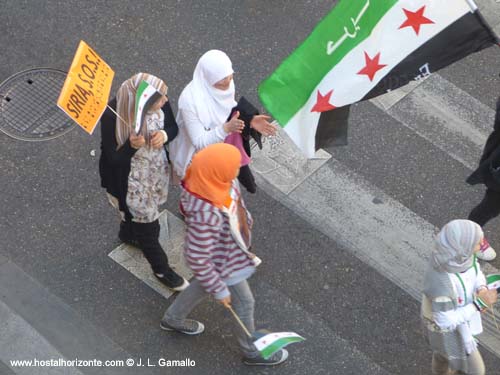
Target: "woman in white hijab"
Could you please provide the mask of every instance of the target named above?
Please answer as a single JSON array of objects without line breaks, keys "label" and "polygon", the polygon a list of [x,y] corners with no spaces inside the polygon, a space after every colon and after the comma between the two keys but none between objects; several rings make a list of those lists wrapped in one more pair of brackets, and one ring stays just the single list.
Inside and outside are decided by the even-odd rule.
[{"label": "woman in white hijab", "polygon": [[[121,214],[119,237],[121,241],[134,245],[142,250],[158,280],[176,292],[184,289],[190,284],[170,268],[167,257],[159,242],[160,227],[159,222],[159,206],[167,201],[169,179],[167,154],[164,145],[177,136],[177,125],[167,98],[167,87],[164,81],[148,73],[139,73],[124,82],[119,89],[116,96],[108,105],[112,108],[116,108],[117,115],[107,108],[101,119],[101,155],[99,163],[102,187],[106,189],[109,201]],[[154,87],[160,95],[156,102],[151,105],[147,111],[139,134],[135,134],[133,127],[137,89],[143,80]]]},{"label": "woman in white hijab", "polygon": [[217,50],[210,50],[200,58],[195,68],[192,81],[185,87],[180,96],[178,106],[177,122],[179,127],[179,135],[170,145],[170,152],[174,170],[179,177],[183,178],[186,170],[192,159],[194,153],[213,143],[225,142],[235,145],[240,151],[242,155],[242,165],[239,178],[243,185],[250,191],[255,192],[255,185],[248,166],[250,162],[250,153],[249,140],[252,135],[260,144],[260,134],[269,135],[275,134],[276,128],[268,122],[269,117],[265,115],[259,115],[257,109],[243,98],[237,103],[235,99],[235,89],[231,59],[224,52]]},{"label": "woman in white hijab", "polygon": [[425,336],[433,351],[432,366],[432,374],[448,374],[450,370],[460,371],[464,374],[485,375],[485,367],[474,336],[482,333],[481,313],[497,301],[497,291],[487,289],[486,281],[474,254],[480,250],[480,243],[483,238],[483,231],[479,225],[469,220],[453,220],[444,226],[437,236],[435,249],[432,253],[428,270],[425,276],[421,315]]}]

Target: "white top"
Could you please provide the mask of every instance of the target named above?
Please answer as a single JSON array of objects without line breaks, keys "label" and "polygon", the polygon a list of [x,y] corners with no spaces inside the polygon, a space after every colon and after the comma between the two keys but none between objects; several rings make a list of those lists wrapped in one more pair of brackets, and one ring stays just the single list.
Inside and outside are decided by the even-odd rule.
[{"label": "white top", "polygon": [[195,152],[198,151],[211,144],[223,142],[226,137],[229,133],[226,133],[223,127],[224,123],[220,124],[211,123],[209,127],[203,124],[195,113],[186,109],[179,109],[177,117],[177,121],[179,132],[177,136],[169,145],[169,150],[172,164],[177,175],[182,178],[184,177],[187,167],[190,163]]},{"label": "white top", "polygon": [[[472,303],[474,295],[479,287],[486,284],[486,279],[477,262],[476,261],[477,275],[475,268],[471,266],[466,272],[454,274],[448,273],[457,297],[457,309],[449,311],[433,313],[434,320],[439,327],[443,329],[454,330],[460,327],[461,333],[469,336],[474,335],[479,335],[482,331],[481,314]],[[467,341],[465,336],[463,341]]]}]

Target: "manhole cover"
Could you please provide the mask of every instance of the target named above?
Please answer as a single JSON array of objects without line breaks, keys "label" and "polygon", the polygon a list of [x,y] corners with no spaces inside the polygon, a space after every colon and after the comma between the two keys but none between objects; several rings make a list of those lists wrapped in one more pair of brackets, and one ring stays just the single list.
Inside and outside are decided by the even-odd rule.
[{"label": "manhole cover", "polygon": [[75,124],[58,108],[56,103],[65,80],[66,73],[57,69],[45,68],[38,68],[20,72],[10,77],[0,85],[0,130],[13,138],[28,141],[35,141],[52,139],[62,135],[73,129]]}]

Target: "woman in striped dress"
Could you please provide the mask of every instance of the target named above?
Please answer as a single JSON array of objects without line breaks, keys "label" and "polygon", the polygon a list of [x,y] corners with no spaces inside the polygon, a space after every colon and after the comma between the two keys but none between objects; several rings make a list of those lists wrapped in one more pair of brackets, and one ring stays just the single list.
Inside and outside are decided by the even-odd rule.
[{"label": "woman in striped dress", "polygon": [[[195,277],[188,288],[180,294],[166,312],[161,322],[161,329],[192,335],[201,334],[204,330],[204,324],[195,320],[187,319],[188,314],[203,300],[210,295],[226,307],[232,306],[250,333],[254,333],[254,298],[246,280],[255,272],[257,262],[254,254],[250,253],[252,217],[245,207],[236,178],[240,167],[241,155],[237,148],[228,144],[218,143],[206,147],[195,154],[183,180],[180,207],[185,217],[187,228],[184,251],[186,260]],[[263,359],[253,344],[240,327],[235,325],[234,333],[244,358],[244,363],[250,365],[273,365],[284,362],[288,355],[287,350],[281,350],[268,359]]]}]

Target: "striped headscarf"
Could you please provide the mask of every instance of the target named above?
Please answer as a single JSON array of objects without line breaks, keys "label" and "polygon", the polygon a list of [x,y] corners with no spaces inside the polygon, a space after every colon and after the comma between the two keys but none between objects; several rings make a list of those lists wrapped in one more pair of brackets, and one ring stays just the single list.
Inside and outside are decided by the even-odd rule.
[{"label": "striped headscarf", "polygon": [[480,226],[474,222],[469,220],[453,220],[444,226],[436,237],[436,246],[431,257],[431,265],[438,271],[452,273],[463,272],[470,268],[473,264],[473,258],[474,249],[483,237],[483,232]]},{"label": "striped headscarf", "polygon": [[[117,101],[117,112],[120,117],[117,116],[115,133],[118,149],[126,142],[133,130],[134,114],[135,101],[137,89],[141,81],[145,81],[157,89],[161,94],[166,95],[168,88],[164,81],[153,75],[145,73],[138,73],[129,79],[123,82],[116,95]],[[142,136],[146,136],[147,129],[143,125],[141,132]]]}]

